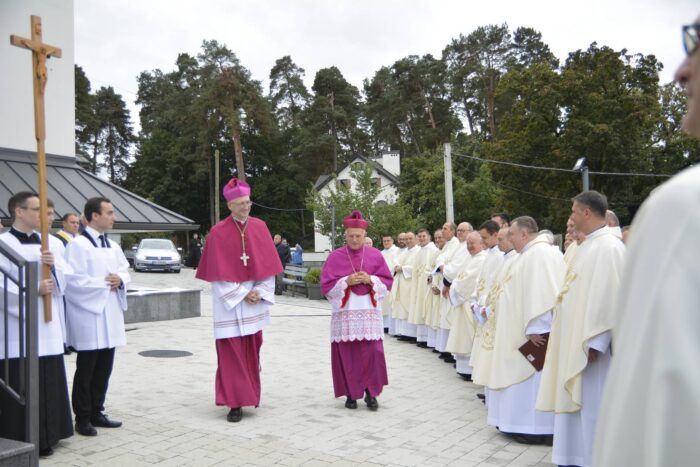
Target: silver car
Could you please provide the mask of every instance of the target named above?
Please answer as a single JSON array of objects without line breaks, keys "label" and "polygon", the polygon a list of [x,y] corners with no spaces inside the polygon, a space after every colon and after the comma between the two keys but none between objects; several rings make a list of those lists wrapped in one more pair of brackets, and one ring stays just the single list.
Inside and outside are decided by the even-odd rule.
[{"label": "silver car", "polygon": [[181,257],[179,248],[176,249],[173,243],[167,239],[143,239],[135,249],[133,264],[134,270],[138,272],[143,271],[172,271],[180,274],[181,266]]}]

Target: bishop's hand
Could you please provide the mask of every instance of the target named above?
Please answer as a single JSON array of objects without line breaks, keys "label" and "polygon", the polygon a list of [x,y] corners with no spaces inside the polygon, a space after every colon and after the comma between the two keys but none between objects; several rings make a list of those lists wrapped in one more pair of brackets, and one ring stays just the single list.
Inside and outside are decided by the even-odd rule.
[{"label": "bishop's hand", "polygon": [[246,296],[244,299],[248,304],[254,305],[259,303],[261,299],[260,295],[258,292],[254,291],[250,291]]}]

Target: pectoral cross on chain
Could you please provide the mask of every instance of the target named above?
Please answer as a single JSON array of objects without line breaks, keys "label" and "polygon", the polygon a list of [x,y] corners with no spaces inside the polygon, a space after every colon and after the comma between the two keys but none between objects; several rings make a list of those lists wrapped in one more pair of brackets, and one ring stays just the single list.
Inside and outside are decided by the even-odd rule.
[{"label": "pectoral cross on chain", "polygon": [[244,251],[241,257],[240,258],[245,266],[247,267],[247,263],[249,258],[250,258]]}]

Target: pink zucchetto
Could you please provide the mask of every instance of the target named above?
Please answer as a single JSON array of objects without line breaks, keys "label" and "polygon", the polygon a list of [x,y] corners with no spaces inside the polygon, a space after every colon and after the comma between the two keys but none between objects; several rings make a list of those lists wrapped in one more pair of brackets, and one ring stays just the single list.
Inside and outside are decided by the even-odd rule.
[{"label": "pink zucchetto", "polygon": [[367,230],[369,223],[365,220],[364,220],[360,211],[354,210],[349,216],[345,217],[343,221],[343,225],[346,229],[349,228],[358,228],[362,229]]},{"label": "pink zucchetto", "polygon": [[250,196],[251,192],[250,186],[244,181],[238,179],[234,177],[224,186],[223,191],[223,195],[227,202],[231,201],[238,198],[245,196]]}]

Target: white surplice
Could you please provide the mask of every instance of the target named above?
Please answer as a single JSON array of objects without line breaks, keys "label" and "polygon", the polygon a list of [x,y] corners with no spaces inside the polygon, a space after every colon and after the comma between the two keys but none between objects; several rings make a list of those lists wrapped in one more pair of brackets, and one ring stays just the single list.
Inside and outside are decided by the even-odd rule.
[{"label": "white surplice", "polygon": [[700,360],[700,243],[696,240],[700,235],[700,166],[682,172],[655,190],[639,210],[631,227],[625,266],[619,291],[618,320],[613,332],[613,360],[607,379],[600,411],[594,451],[594,465],[602,467],[633,466],[637,467],[697,465],[700,458],[700,372],[697,365]]},{"label": "white surplice", "polygon": [[[51,296],[52,319],[47,323],[44,318],[43,298],[39,296],[36,319],[38,326],[38,356],[62,355],[64,351],[64,332],[61,324],[63,303],[62,297],[65,286],[65,274],[71,270],[61,256],[63,245],[57,238],[49,235],[49,249],[54,255],[55,260],[53,278],[56,285]],[[8,274],[8,301],[7,305],[8,311],[8,358],[17,358],[20,352],[19,341],[19,289],[13,282],[9,281],[9,277],[17,278],[17,267],[4,256],[0,256],[0,268]],[[40,261],[41,251],[41,244],[21,244],[19,240],[8,231],[0,235],[0,239],[5,245],[28,261]],[[5,358],[4,334],[5,330],[4,320],[0,318],[0,359]],[[4,281],[0,281],[0,308],[3,307],[5,294]],[[40,280],[42,272],[42,266],[39,262],[38,272]]]},{"label": "white surplice", "polygon": [[[214,330],[215,339],[222,339],[252,335],[265,328],[270,322],[269,307],[275,303],[274,289],[275,281],[275,275],[258,281],[246,281],[239,283],[234,282],[216,281],[211,283]],[[256,291],[262,298],[258,304],[249,304],[244,300],[250,291]]]},{"label": "white surplice", "polygon": [[[65,258],[72,271],[67,277],[67,283],[65,291],[66,305],[66,324],[68,331],[68,343],[78,351],[112,348],[127,344],[124,323],[124,313],[127,309],[126,291],[130,281],[129,264],[118,244],[108,239],[109,247],[102,248],[98,239],[99,233],[90,227],[86,227],[86,231],[96,243],[97,247],[83,235],[79,235],[66,246]],[[122,281],[122,286],[112,291],[104,278],[110,273],[118,274]]]}]

